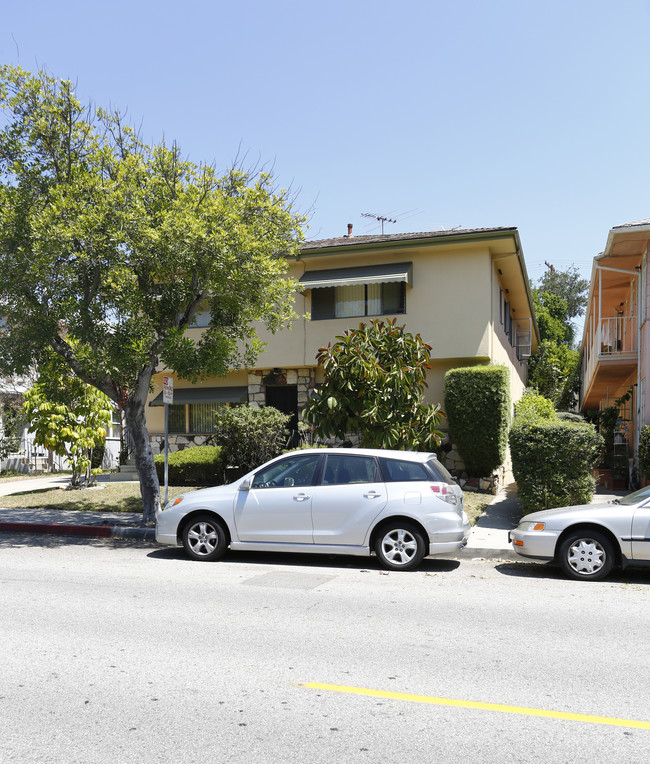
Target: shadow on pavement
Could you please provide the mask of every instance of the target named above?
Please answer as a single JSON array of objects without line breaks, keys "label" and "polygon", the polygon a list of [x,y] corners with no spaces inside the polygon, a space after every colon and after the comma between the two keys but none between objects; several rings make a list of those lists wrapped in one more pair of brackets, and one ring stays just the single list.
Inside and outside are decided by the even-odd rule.
[{"label": "shadow on pavement", "polygon": [[0,550],[5,549],[26,547],[57,548],[67,546],[100,546],[107,549],[122,549],[126,548],[143,549],[151,549],[153,542],[126,539],[73,536],[39,533],[35,534],[3,532],[0,535]]},{"label": "shadow on pavement", "polygon": [[[325,568],[356,569],[360,572],[365,570],[369,571],[402,575],[406,573],[398,571],[387,571],[380,567],[375,557],[348,557],[341,555],[300,554],[296,553],[291,554],[255,552],[227,552],[222,561],[227,563],[257,565],[277,565],[307,568]],[[460,561],[443,559],[425,559],[413,573],[439,573],[450,572],[457,569],[460,565]],[[168,547],[151,551],[147,556],[155,560],[177,560],[189,563],[204,564],[210,564],[191,560],[181,547]]]},{"label": "shadow on pavement", "polygon": [[512,577],[557,580],[562,580],[579,585],[589,583],[616,583],[644,585],[650,585],[650,568],[635,568],[629,567],[624,570],[618,569],[613,570],[607,578],[600,582],[589,582],[575,581],[567,577],[557,563],[553,562],[506,562],[495,565],[495,570],[503,575]]}]

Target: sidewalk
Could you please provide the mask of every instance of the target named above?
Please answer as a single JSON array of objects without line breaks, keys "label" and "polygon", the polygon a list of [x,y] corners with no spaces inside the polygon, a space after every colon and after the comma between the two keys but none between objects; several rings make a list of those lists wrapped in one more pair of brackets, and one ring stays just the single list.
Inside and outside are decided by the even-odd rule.
[{"label": "sidewalk", "polygon": [[[57,475],[50,477],[25,479],[5,482],[0,484],[0,532],[43,533],[92,537],[108,537],[135,540],[155,541],[155,529],[141,526],[142,518],[141,513],[94,512],[30,508],[26,509],[17,508],[9,509],[1,509],[2,497],[16,493],[36,491],[67,485],[70,480],[70,475]],[[119,481],[119,472],[98,476],[97,483]],[[125,480],[119,482],[135,482],[128,473]]]},{"label": "sidewalk", "polygon": [[470,536],[467,546],[460,552],[449,556],[465,558],[482,558],[521,559],[513,550],[511,545],[508,541],[508,531],[515,528],[522,513],[516,491],[516,485],[513,483],[501,489],[473,527]]}]

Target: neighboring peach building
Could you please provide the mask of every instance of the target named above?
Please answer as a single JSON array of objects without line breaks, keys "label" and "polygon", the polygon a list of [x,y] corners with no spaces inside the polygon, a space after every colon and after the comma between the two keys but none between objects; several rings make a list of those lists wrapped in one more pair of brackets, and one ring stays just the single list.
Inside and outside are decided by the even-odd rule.
[{"label": "neighboring peach building", "polygon": [[582,341],[582,385],[580,411],[600,410],[617,404],[620,411],[615,438],[615,454],[618,460],[634,460],[638,450],[639,434],[642,427],[650,423],[649,412],[646,407],[646,381],[650,375],[650,325],[647,321],[648,294],[649,290],[647,261],[650,244],[650,219],[614,226],[609,234],[604,252],[594,258],[589,296]]},{"label": "neighboring peach building", "polygon": [[[291,329],[273,335],[261,329],[260,336],[267,344],[255,367],[231,372],[227,378],[209,379],[195,385],[175,379],[174,404],[170,411],[170,447],[175,448],[206,441],[217,405],[247,402],[272,405],[294,415],[294,425],[312,390],[323,377],[315,361],[317,349],[345,331],[373,318],[394,317],[432,346],[432,368],[428,376],[427,401],[443,404],[444,373],[454,367],[488,363],[505,364],[510,370],[512,401],[518,401],[526,385],[527,359],[537,350],[538,334],[519,235],[516,228],[494,228],[386,235],[351,236],[305,243],[289,272],[301,282],[304,292],[296,296],[296,313],[311,314],[311,320],[297,320]],[[162,372],[154,378],[155,389],[149,399],[148,424],[155,453],[159,448],[163,433]],[[202,316],[198,317],[198,327],[188,332],[200,332]]]}]

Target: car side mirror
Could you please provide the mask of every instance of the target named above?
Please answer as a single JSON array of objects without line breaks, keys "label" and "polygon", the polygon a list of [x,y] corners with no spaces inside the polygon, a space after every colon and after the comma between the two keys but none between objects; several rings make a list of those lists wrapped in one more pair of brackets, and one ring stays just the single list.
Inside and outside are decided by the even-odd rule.
[{"label": "car side mirror", "polygon": [[250,491],[251,486],[252,482],[252,478],[247,478],[240,483],[239,488],[240,491]]}]

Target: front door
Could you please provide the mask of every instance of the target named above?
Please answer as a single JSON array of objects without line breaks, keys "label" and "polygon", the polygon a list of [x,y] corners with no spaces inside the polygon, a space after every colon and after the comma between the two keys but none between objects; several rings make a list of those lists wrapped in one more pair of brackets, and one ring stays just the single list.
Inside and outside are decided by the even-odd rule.
[{"label": "front door", "polygon": [[287,426],[290,433],[288,448],[298,444],[297,432],[298,414],[298,398],[297,385],[281,385],[279,386],[266,386],[266,405],[274,407],[283,413],[291,416]]},{"label": "front door", "polygon": [[238,491],[235,501],[234,516],[239,541],[313,544],[313,526],[311,513],[313,484],[317,475],[321,455],[296,453],[271,464],[255,474],[249,491]]}]

